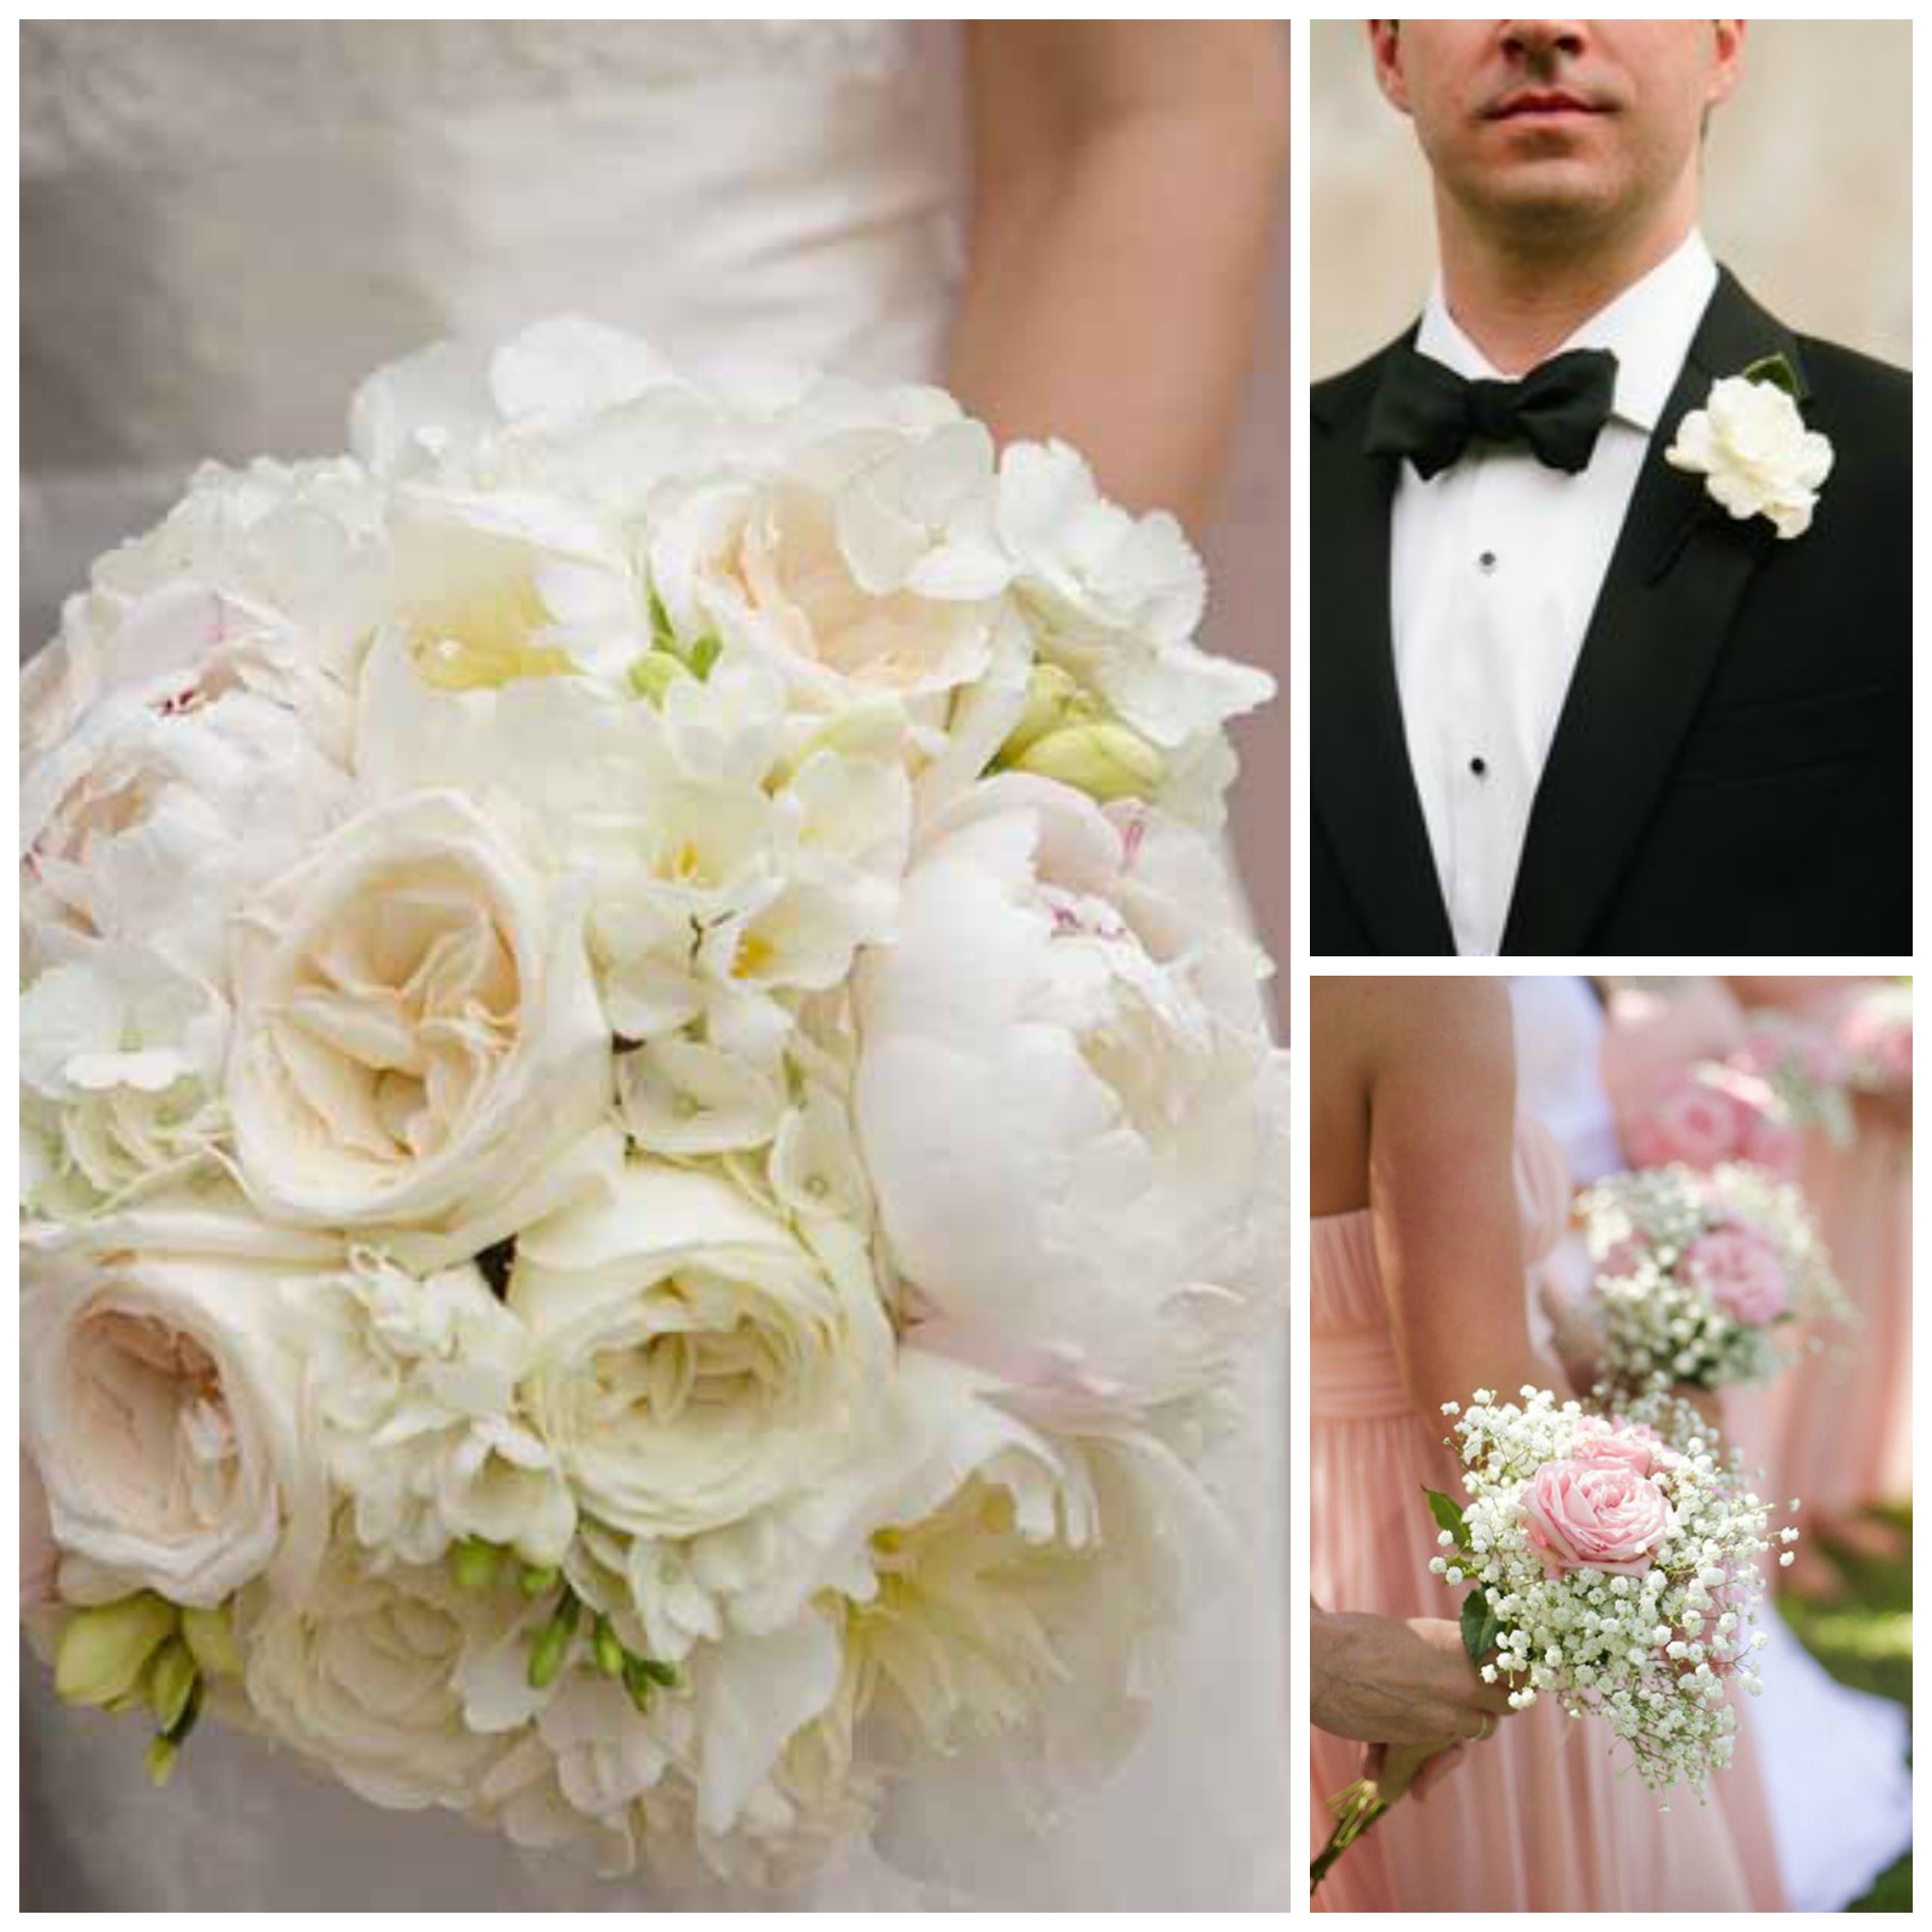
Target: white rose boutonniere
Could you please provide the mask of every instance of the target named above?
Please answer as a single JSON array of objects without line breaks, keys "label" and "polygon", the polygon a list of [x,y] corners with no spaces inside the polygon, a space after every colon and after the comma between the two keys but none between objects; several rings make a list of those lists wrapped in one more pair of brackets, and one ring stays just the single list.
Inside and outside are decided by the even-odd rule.
[{"label": "white rose boutonniere", "polygon": [[1775,355],[1714,384],[1704,408],[1686,414],[1664,458],[1672,467],[1706,476],[1708,493],[1730,516],[1741,521],[1761,513],[1772,523],[1779,539],[1794,539],[1809,528],[1818,493],[1835,462],[1830,439],[1806,427],[1798,406],[1796,376],[1783,356]]}]

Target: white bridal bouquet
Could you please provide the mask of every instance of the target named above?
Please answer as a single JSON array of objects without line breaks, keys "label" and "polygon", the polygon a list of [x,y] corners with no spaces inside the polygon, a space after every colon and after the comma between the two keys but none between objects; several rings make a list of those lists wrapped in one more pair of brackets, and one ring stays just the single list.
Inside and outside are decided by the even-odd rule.
[{"label": "white bridal bouquet", "polygon": [[69,1699],[149,1716],[160,1779],[203,1710],[278,1740],[381,1805],[451,1808],[529,1847],[585,1842],[611,1873],[662,1859],[759,1879],[796,1870],[873,1819],[926,1759],[1000,1740],[1056,1768],[1122,1748],[1226,1523],[1212,1482],[1243,1331],[1284,1289],[1285,1093],[1247,934],[1212,838],[1234,764],[1222,725],[1269,696],[1270,680],[1196,648],[1203,573],[1174,521],[1115,508],[1065,446],[994,443],[946,394],[773,372],[709,384],[684,380],[628,336],[564,320],[484,355],[445,346],[381,372],[355,399],[351,458],[203,471],[162,526],[102,559],[27,683],[22,797],[22,1424],[55,1579],[36,1624]]},{"label": "white bridal bouquet", "polygon": [[1793,1358],[1775,1332],[1787,1323],[1815,1343],[1819,1324],[1849,1322],[1852,1313],[1800,1189],[1755,1166],[1731,1162],[1705,1174],[1680,1164],[1610,1176],[1578,1198],[1593,1271],[1592,1299],[1605,1340],[1605,1371],[1613,1384],[1639,1389],[1678,1381],[1708,1387],[1769,1379]]},{"label": "white bridal bouquet", "polygon": [[[1521,1711],[1548,1694],[1572,1717],[1603,1719],[1647,1787],[1663,1794],[1680,1782],[1700,1790],[1712,1771],[1730,1764],[1738,1717],[1728,1702],[1733,1685],[1762,1689],[1751,1660],[1768,1639],[1751,1628],[1766,1586],[1760,1560],[1799,1532],[1770,1529],[1770,1506],[1751,1490],[1734,1450],[1727,1457],[1689,1406],[1655,1394],[1607,1418],[1526,1385],[1516,1402],[1478,1389],[1469,1406],[1448,1404],[1467,1503],[1428,1491],[1441,1551],[1429,1566],[1451,1588],[1468,1587],[1460,1612],[1464,1647],[1487,1683],[1507,1683],[1511,1707]],[[1376,1784],[1366,1781],[1331,1801],[1340,1823],[1311,1873],[1317,1886],[1339,1855],[1388,1807]]]}]

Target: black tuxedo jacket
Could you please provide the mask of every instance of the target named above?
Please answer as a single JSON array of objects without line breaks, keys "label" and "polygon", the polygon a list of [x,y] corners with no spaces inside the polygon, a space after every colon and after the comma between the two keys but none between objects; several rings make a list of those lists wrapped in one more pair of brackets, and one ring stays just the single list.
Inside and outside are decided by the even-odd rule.
[{"label": "black tuxedo jacket", "polygon": [[[1533,805],[1502,946],[1507,954],[1911,953],[1910,377],[1826,342],[1798,339],[1722,273],[1648,451],[1592,617]],[[1363,453],[1364,428],[1387,350],[1312,392],[1311,950],[1316,955],[1452,953],[1455,948],[1407,754],[1393,668],[1388,575],[1396,461]],[[1806,424],[1831,438],[1836,456],[1805,535],[1779,541],[1765,518],[1733,522],[1708,497],[1703,477],[1670,469],[1662,454],[1715,381],[1776,353],[1798,372]]]}]

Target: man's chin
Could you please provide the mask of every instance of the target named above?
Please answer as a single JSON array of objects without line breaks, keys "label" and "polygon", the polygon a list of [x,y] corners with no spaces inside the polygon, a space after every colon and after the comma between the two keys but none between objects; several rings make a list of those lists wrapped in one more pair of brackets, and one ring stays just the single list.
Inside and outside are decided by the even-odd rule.
[{"label": "man's chin", "polygon": [[1618,199],[1615,184],[1605,179],[1603,167],[1567,157],[1547,157],[1489,172],[1465,198],[1465,204],[1493,226],[1556,239],[1573,232],[1579,239],[1600,228],[1614,215]]}]

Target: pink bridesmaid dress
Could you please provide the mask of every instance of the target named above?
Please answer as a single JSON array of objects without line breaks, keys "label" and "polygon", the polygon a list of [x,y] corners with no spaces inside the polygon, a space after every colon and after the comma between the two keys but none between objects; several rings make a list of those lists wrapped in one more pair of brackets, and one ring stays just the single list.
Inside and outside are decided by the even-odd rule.
[{"label": "pink bridesmaid dress", "polygon": [[[1829,1523],[1872,1505],[1905,1500],[1912,1490],[1911,1150],[1909,1129],[1861,1113],[1853,1143],[1841,1148],[1815,1131],[1805,1139],[1802,1178],[1822,1236],[1861,1323],[1847,1346],[1806,1356],[1775,1383],[1766,1396],[1768,1438],[1779,1500],[1801,1499],[1803,1522]],[[1847,990],[1867,981],[1823,979],[1791,982],[1791,1009],[1803,1016],[1825,1020]]]},{"label": "pink bridesmaid dress", "polygon": [[[1544,1700],[1504,1722],[1423,1799],[1401,1802],[1338,1861],[1314,1903],[1323,1911],[1748,1911],[1766,1903],[1765,1879],[1720,1804],[1703,1805],[1680,1791],[1667,1814],[1613,1753],[1608,1732]],[[1414,1411],[1403,1388],[1373,1243],[1370,1212],[1364,1210],[1312,1220],[1311,1454],[1312,1593],[1326,1607],[1405,1617],[1455,1617],[1459,1599],[1427,1570],[1436,1545],[1422,1488],[1459,1492],[1455,1460],[1441,1444],[1445,1420]],[[1541,1126],[1525,1119],[1519,1132],[1517,1161],[1526,1260],[1540,1259],[1557,1239],[1568,1212],[1569,1179],[1561,1152]],[[1313,1845],[1319,1850],[1332,1827],[1322,1802],[1360,1776],[1361,1747],[1311,1730]]]}]

